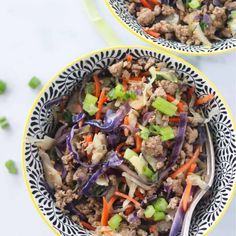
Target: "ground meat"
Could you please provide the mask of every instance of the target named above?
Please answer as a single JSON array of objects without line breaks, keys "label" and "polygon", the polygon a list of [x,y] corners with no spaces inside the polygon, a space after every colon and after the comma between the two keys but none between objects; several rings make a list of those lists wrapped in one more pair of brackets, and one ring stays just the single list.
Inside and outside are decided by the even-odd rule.
[{"label": "ground meat", "polygon": [[168,232],[170,230],[172,223],[171,221],[167,222],[168,221],[160,221],[158,222],[157,223],[157,227],[160,233],[161,232]]},{"label": "ground meat", "polygon": [[131,68],[132,71],[136,76],[140,74],[140,71],[144,68],[138,64],[133,64]]},{"label": "ground meat", "polygon": [[164,62],[160,62],[158,63],[157,64],[157,68],[162,69],[167,67],[166,63]]},{"label": "ground meat", "polygon": [[57,207],[63,210],[66,205],[74,200],[78,199],[79,197],[80,196],[76,193],[72,193],[74,192],[70,189],[66,190],[59,189],[56,189],[56,192],[54,196],[55,196],[56,200],[56,207]]},{"label": "ground meat", "polygon": [[73,176],[73,180],[77,182],[78,184],[83,185],[88,179],[89,178],[88,173],[88,169],[84,167],[79,167],[76,171]]},{"label": "ground meat", "polygon": [[233,37],[232,36],[232,32],[230,28],[228,27],[225,28],[220,32],[222,37],[227,38]]},{"label": "ground meat", "polygon": [[141,229],[138,229],[137,232],[137,236],[146,236],[149,234],[147,232]]},{"label": "ground meat", "polygon": [[69,171],[66,176],[65,181],[68,186],[73,185],[73,178],[74,172],[73,171]]},{"label": "ground meat", "polygon": [[156,188],[155,186],[153,187],[149,190],[146,192],[146,196],[149,197],[150,197],[156,194],[157,190],[157,186]]},{"label": "ground meat", "polygon": [[161,139],[159,136],[155,136],[151,137],[147,140],[142,142],[142,152],[144,155],[145,156],[156,156],[163,155],[163,147]]},{"label": "ground meat", "polygon": [[170,199],[169,204],[167,208],[170,209],[176,209],[178,206],[180,199],[179,197],[174,197]]},{"label": "ground meat", "polygon": [[66,155],[61,158],[63,163],[66,170],[69,171],[74,167],[73,162],[74,164],[74,159],[72,155],[68,154],[70,155]]},{"label": "ground meat", "polygon": [[187,125],[186,134],[186,141],[190,144],[194,143],[198,137],[198,130],[190,127],[188,126]]},{"label": "ground meat", "polygon": [[153,23],[155,19],[155,13],[149,9],[147,8],[142,8],[138,15],[137,20],[138,23],[142,26],[150,26],[152,23],[153,25]]},{"label": "ground meat", "polygon": [[158,5],[156,5],[153,11],[155,15],[156,16],[160,15],[160,14],[162,10],[160,6]]},{"label": "ground meat", "polygon": [[186,25],[180,25],[180,24],[176,26],[175,29],[175,35],[178,40],[183,43],[186,43],[187,41],[192,35],[191,31],[190,31],[188,26]]},{"label": "ground meat", "polygon": [[182,180],[180,179],[173,179],[169,177],[168,179],[167,177],[166,184],[167,186],[171,186],[173,192],[175,192],[177,196],[182,196],[183,191]]},{"label": "ground meat", "polygon": [[126,140],[126,144],[128,145],[132,145],[131,146],[135,144],[134,137],[132,136],[128,136]]},{"label": "ground meat", "polygon": [[122,74],[122,78],[128,80],[130,78],[131,74],[128,70],[124,70]]},{"label": "ground meat", "polygon": [[130,4],[128,8],[129,13],[131,14],[135,14],[136,10],[136,4],[134,2]]},{"label": "ground meat", "polygon": [[193,152],[193,145],[189,144],[190,143],[185,143],[183,147],[184,151],[187,156],[187,157],[192,156]]},{"label": "ground meat", "polygon": [[166,93],[171,95],[175,96],[177,89],[178,91],[178,86],[177,84],[167,80],[161,80],[159,83],[159,85],[163,88]]},{"label": "ground meat", "polygon": [[168,5],[163,4],[162,7],[162,13],[164,16],[168,16],[174,13],[175,13],[175,9],[172,7]]},{"label": "ground meat", "polygon": [[123,235],[126,236],[136,236],[136,230],[132,228],[125,223],[123,223],[125,222],[121,223],[119,233],[123,236]]},{"label": "ground meat", "polygon": [[155,64],[156,60],[155,58],[151,57],[150,57],[147,62],[145,66],[144,67],[145,70],[147,70],[152,66]]},{"label": "ground meat", "polygon": [[174,32],[175,27],[174,26],[170,24],[165,21],[160,21],[160,22],[153,25],[151,29],[157,32],[162,33],[169,33]]},{"label": "ground meat", "polygon": [[227,18],[225,10],[225,8],[217,7],[215,7],[212,13],[213,13],[214,18],[212,23],[213,25],[214,26],[218,28],[223,28],[224,26],[225,21],[226,23]]},{"label": "ground meat", "polygon": [[114,64],[108,68],[110,73],[115,77],[120,77],[122,75],[123,69],[123,61],[121,61],[119,62],[115,64]]},{"label": "ground meat", "polygon": [[166,164],[162,161],[158,161],[156,165],[156,169],[159,170]]}]

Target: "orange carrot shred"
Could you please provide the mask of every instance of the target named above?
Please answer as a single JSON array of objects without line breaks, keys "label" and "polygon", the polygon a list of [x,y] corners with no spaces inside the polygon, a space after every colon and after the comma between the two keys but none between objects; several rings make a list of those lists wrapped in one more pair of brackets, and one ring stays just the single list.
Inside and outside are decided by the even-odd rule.
[{"label": "orange carrot shred", "polygon": [[180,122],[180,118],[178,117],[170,117],[169,120],[169,122],[175,123],[179,123]]},{"label": "orange carrot shred", "polygon": [[193,155],[186,163],[181,166],[172,174],[171,175],[170,177],[174,179],[175,178],[189,169],[192,164],[196,162],[196,161],[199,156],[201,149],[201,145],[197,145],[197,146]]},{"label": "orange carrot shred", "polygon": [[141,139],[140,135],[136,134],[135,137],[135,141],[136,147],[132,150],[136,152],[141,152],[142,141],[142,137]]},{"label": "orange carrot shred", "polygon": [[160,7],[161,3],[157,0],[147,0],[148,2],[155,5],[159,5]]},{"label": "orange carrot shred", "polygon": [[195,88],[196,87],[193,86],[189,87],[187,91],[187,95],[188,99],[192,99],[191,98],[195,90]]},{"label": "orange carrot shred", "polygon": [[123,193],[117,191],[116,193],[115,191],[115,195],[120,197],[123,198],[127,199],[132,202],[138,207],[142,206],[141,205],[140,203],[133,198]]},{"label": "orange carrot shred", "polygon": [[157,224],[152,224],[154,225],[150,225],[149,229],[150,233],[156,233],[158,229],[157,226]]},{"label": "orange carrot shred", "polygon": [[195,105],[202,105],[207,103],[213,99],[214,98],[214,94],[208,94],[210,95],[206,95],[196,100]]},{"label": "orange carrot shred", "polygon": [[128,87],[128,80],[124,78],[123,77],[123,82],[122,83],[124,91],[127,91]]},{"label": "orange carrot shred", "polygon": [[103,206],[102,215],[101,222],[101,226],[107,226],[108,224],[108,219],[109,215],[108,208],[108,204],[104,196],[103,199]]},{"label": "orange carrot shred", "polygon": [[[192,182],[188,180],[187,179],[187,184],[184,192],[183,201],[183,210],[186,212],[187,211],[189,199],[192,187]],[[190,167],[188,171],[188,175],[192,173],[194,173],[195,169],[196,169],[197,165],[196,163],[193,163]]]},{"label": "orange carrot shred", "polygon": [[[184,112],[184,105],[182,101],[179,101],[177,105],[178,111],[179,112]],[[172,96],[168,94],[167,95],[166,97],[167,101],[171,102],[175,101],[175,98]]]},{"label": "orange carrot shred", "polygon": [[129,80],[130,81],[142,81],[142,78],[144,77],[138,76],[132,76],[134,77],[130,77]]},{"label": "orange carrot shred", "polygon": [[89,230],[95,231],[97,229],[94,227],[90,224],[84,221],[80,221],[80,224],[85,228]]},{"label": "orange carrot shred", "polygon": [[97,120],[101,119],[101,117],[103,105],[106,101],[107,99],[105,95],[105,89],[103,89],[100,95],[98,103],[98,110],[96,114],[96,118]]},{"label": "orange carrot shred", "polygon": [[101,88],[100,80],[98,76],[99,75],[94,75],[93,77],[95,84],[95,96],[98,97],[100,96],[100,86]]},{"label": "orange carrot shred", "polygon": [[122,143],[121,143],[117,146],[115,151],[118,153],[120,153],[120,149],[127,143],[124,142]]},{"label": "orange carrot shred", "polygon": [[156,32],[152,30],[143,29],[146,33],[156,38],[159,38],[160,37],[160,33]]},{"label": "orange carrot shred", "polygon": [[90,143],[94,140],[93,139],[92,135],[86,135],[88,136],[84,136],[84,140],[86,143]]},{"label": "orange carrot shred", "polygon": [[151,4],[146,0],[140,0],[141,4],[145,7],[150,9],[153,10],[153,8],[154,8],[152,4]]},{"label": "orange carrot shred", "polygon": [[126,208],[124,214],[127,216],[133,212],[135,208],[133,205],[130,205],[130,206]]},{"label": "orange carrot shred", "polygon": [[[129,125],[129,117],[127,116],[125,116],[124,121],[124,125]],[[129,134],[129,129],[128,128],[124,128],[124,135],[127,137]]]},{"label": "orange carrot shred", "polygon": [[131,63],[133,60],[133,56],[130,54],[128,54],[126,58],[127,58],[127,61]]},{"label": "orange carrot shred", "polygon": [[142,200],[144,199],[143,193],[142,195],[140,192],[141,191],[136,190],[134,194],[135,194],[135,196]]},{"label": "orange carrot shred", "polygon": [[112,207],[114,203],[117,199],[117,196],[112,196],[109,201],[107,206],[108,210],[108,214],[109,214]]}]

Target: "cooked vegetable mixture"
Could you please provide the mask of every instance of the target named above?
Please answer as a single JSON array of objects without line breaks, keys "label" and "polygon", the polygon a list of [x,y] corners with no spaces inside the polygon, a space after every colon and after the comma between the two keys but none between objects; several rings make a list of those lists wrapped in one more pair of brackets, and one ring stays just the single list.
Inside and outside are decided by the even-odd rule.
[{"label": "cooked vegetable mixture", "polygon": [[177,0],[173,1],[165,0],[126,0],[128,5],[129,12],[137,18],[137,22],[142,26],[145,32],[155,37],[162,37],[168,40],[172,40],[191,45],[202,45],[207,47],[211,47],[212,43],[224,39],[231,38],[236,36],[236,1],[230,0]]},{"label": "cooked vegetable mixture", "polygon": [[127,55],[124,59],[103,70],[85,77],[82,83],[71,95],[54,99],[46,104],[44,108],[52,110],[58,125],[53,138],[46,136],[41,141],[30,137],[28,142],[32,142],[39,147],[39,152],[42,162],[46,179],[45,186],[54,198],[57,207],[70,216],[73,221],[94,232],[94,235],[119,235],[126,236],[167,235],[174,236],[180,231],[183,218],[197,189],[206,187],[205,179],[206,167],[205,142],[206,141],[204,125],[205,120],[200,113],[200,107],[213,99],[212,94],[196,98],[194,87],[189,86],[175,71],[168,69],[165,63],[159,62],[154,58],[135,58],[131,55]]}]

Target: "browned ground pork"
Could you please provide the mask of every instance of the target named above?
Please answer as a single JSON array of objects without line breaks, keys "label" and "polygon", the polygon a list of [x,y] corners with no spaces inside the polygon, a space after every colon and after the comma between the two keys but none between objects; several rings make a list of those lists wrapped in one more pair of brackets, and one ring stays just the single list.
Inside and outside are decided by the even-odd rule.
[{"label": "browned ground pork", "polygon": [[236,1],[232,0],[176,0],[172,1],[166,0],[127,0],[128,8],[129,13],[136,17],[138,22],[147,33],[155,37],[162,37],[168,40],[172,40],[191,45],[201,45],[210,47],[213,42],[222,39],[234,37],[236,34]]}]

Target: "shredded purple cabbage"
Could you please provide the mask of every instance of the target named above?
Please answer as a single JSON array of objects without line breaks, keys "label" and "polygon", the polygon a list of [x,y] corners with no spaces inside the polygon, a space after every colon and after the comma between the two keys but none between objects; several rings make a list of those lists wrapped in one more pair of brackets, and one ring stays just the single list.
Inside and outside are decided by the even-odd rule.
[{"label": "shredded purple cabbage", "polygon": [[80,121],[86,117],[84,116],[86,116],[84,112],[82,112],[78,114],[72,116],[72,122],[75,123],[79,122]]},{"label": "shredded purple cabbage", "polygon": [[121,123],[124,118],[130,110],[130,107],[128,103],[124,104],[126,105],[121,106],[121,108],[115,113],[113,113],[109,114],[109,115],[103,124],[97,120],[93,120],[87,121],[85,123],[86,125],[90,125],[98,128],[102,130],[100,131],[106,132],[110,132],[117,128]]},{"label": "shredded purple cabbage", "polygon": [[73,215],[79,216],[80,219],[86,221],[87,221],[87,217],[83,214],[76,208],[74,203],[72,202],[70,203],[68,203],[65,207],[66,211],[67,210]]},{"label": "shredded purple cabbage", "polygon": [[98,178],[106,172],[109,168],[113,168],[118,166],[122,164],[123,160],[119,158],[119,157],[116,152],[111,152],[108,157],[108,161],[105,162],[102,166],[102,167],[97,170],[90,178],[87,182],[85,186],[82,188],[81,192],[87,196],[91,195],[90,190],[95,183]]},{"label": "shredded purple cabbage", "polygon": [[151,112],[146,112],[143,116],[142,125],[145,126],[146,126],[150,118],[153,116],[154,112],[153,111]]},{"label": "shredded purple cabbage", "polygon": [[62,96],[57,98],[56,98],[49,101],[45,103],[44,107],[47,109],[49,109],[53,106],[56,106],[62,103],[63,102],[68,100],[68,96]]}]

